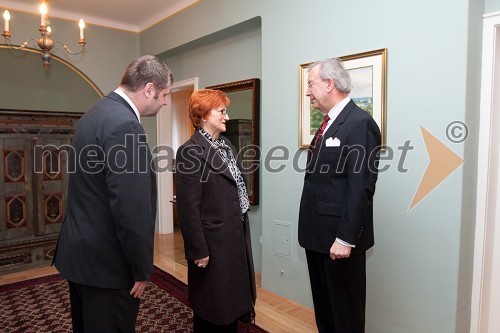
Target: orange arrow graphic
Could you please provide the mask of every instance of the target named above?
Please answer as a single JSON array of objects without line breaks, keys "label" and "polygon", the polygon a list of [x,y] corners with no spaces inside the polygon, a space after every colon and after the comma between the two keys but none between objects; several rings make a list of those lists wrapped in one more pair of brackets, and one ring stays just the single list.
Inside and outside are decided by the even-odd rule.
[{"label": "orange arrow graphic", "polygon": [[426,147],[430,160],[425,172],[421,180],[411,203],[408,209],[410,211],[453,172],[455,170],[462,164],[465,163],[463,159],[451,150],[442,142],[420,125],[421,132],[425,142]]}]

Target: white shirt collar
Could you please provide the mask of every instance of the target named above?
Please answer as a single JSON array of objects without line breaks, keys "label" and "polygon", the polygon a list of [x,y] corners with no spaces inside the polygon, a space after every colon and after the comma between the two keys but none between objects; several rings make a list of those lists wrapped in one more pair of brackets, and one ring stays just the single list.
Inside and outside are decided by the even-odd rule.
[{"label": "white shirt collar", "polygon": [[141,122],[140,119],[140,114],[137,108],[131,100],[126,94],[124,91],[119,88],[118,88],[113,91],[122,97],[122,98],[126,100],[127,103],[131,106],[135,113],[138,119],[139,123]]},{"label": "white shirt collar", "polygon": [[330,118],[330,119],[325,129],[325,133],[330,126],[349,102],[351,100],[349,96],[348,96],[342,100],[338,103],[329,111],[328,115]]}]

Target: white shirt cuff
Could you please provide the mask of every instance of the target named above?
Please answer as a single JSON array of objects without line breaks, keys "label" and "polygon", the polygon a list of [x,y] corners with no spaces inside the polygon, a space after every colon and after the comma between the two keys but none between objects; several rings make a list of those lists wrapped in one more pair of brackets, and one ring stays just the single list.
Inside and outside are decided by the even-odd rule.
[{"label": "white shirt cuff", "polygon": [[342,245],[350,247],[355,248],[355,245],[353,245],[342,240],[338,238],[336,238],[336,241]]}]

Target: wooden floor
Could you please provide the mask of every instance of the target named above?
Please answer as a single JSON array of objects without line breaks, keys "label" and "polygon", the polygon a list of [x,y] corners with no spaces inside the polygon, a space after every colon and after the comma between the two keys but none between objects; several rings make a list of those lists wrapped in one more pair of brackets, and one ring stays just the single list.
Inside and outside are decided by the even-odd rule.
[{"label": "wooden floor", "polygon": [[[257,287],[256,324],[268,331],[272,333],[302,333],[317,332],[314,320],[314,314],[312,310],[308,308],[263,289],[260,286],[260,280],[257,276],[258,289]],[[187,283],[187,268],[183,256],[183,247],[182,238],[178,232],[172,234],[155,236],[155,243],[154,264],[163,270],[169,273],[185,283]],[[57,272],[54,267],[45,267],[22,272],[0,275],[0,285],[52,274]]]}]

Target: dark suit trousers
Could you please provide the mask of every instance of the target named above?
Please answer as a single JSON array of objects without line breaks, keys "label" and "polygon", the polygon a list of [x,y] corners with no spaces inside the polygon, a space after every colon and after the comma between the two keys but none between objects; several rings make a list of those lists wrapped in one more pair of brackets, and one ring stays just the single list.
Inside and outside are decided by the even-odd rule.
[{"label": "dark suit trousers", "polygon": [[205,320],[201,317],[196,314],[193,314],[193,333],[238,333],[238,321],[234,321],[233,323],[226,325],[217,325],[209,322]]},{"label": "dark suit trousers", "polygon": [[139,309],[140,300],[132,297],[129,293],[130,289],[111,289],[97,288],[83,285],[68,281],[69,285],[73,331],[75,333],[134,333],[136,321]]},{"label": "dark suit trousers", "polygon": [[306,250],[306,254],[308,266],[313,299],[317,327],[320,333],[363,333],[365,329],[366,278],[366,257],[365,253],[352,255],[348,258],[342,259],[331,260],[328,254],[324,254],[308,250]]}]

